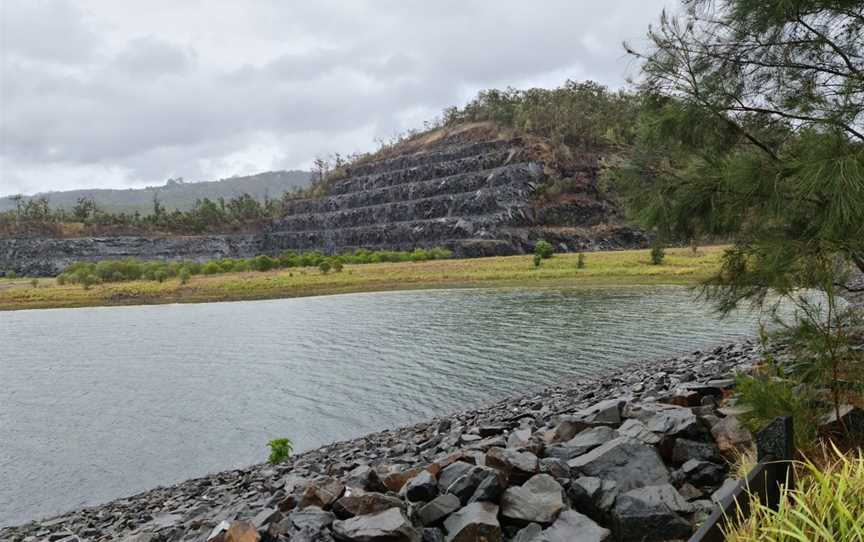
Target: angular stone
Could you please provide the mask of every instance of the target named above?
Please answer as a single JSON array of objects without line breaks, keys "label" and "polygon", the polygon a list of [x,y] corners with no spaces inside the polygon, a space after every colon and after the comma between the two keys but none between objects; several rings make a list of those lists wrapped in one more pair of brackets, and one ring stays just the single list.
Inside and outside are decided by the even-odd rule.
[{"label": "angular stone", "polygon": [[333,513],[340,519],[345,519],[356,516],[374,514],[390,508],[402,508],[402,501],[395,497],[375,492],[355,492],[350,495],[344,496],[336,501],[332,507]]},{"label": "angular stone", "polygon": [[478,431],[479,435],[484,438],[501,434],[508,430],[510,427],[506,425],[486,425],[478,427]]},{"label": "angular stone", "polygon": [[722,419],[711,427],[711,433],[714,438],[721,453],[728,456],[747,449],[751,447],[753,442],[752,435],[741,424],[737,417],[730,416]]},{"label": "angular stone", "polygon": [[673,463],[680,465],[692,459],[707,461],[715,461],[720,459],[719,451],[713,444],[680,438],[675,440],[672,453],[672,457]]},{"label": "angular stone", "polygon": [[237,521],[232,523],[224,535],[223,542],[260,542],[260,536],[256,528],[249,521]]},{"label": "angular stone", "polygon": [[587,429],[581,432],[565,443],[564,446],[573,450],[576,455],[581,455],[619,436],[618,431],[605,426],[601,426]]},{"label": "angular stone", "polygon": [[320,508],[311,506],[309,507],[292,512],[288,518],[295,529],[302,530],[302,529],[317,530],[330,526],[334,520],[334,514],[328,511],[325,511]]},{"label": "angular stone", "polygon": [[382,481],[385,487],[390,491],[396,492],[398,493],[409,479],[413,478],[421,472],[421,468],[414,468],[403,471],[391,472],[384,477]]},{"label": "angular stone", "polygon": [[444,524],[447,532],[447,542],[501,542],[501,529],[497,518],[498,512],[498,506],[492,503],[482,502],[476,502],[466,506],[448,517]]},{"label": "angular stone", "polygon": [[315,506],[324,509],[328,508],[334,502],[343,494],[345,487],[340,481],[334,478],[321,478],[323,479],[314,480],[309,484],[304,492],[299,504],[300,508]]},{"label": "angular stone", "polygon": [[484,480],[490,477],[501,477],[500,473],[494,469],[488,467],[472,466],[469,471],[457,479],[446,488],[446,492],[456,495],[464,505],[466,504]]},{"label": "angular stone", "polygon": [[726,469],[720,465],[712,462],[695,459],[687,460],[682,466],[681,469],[687,480],[692,483],[698,486],[715,486],[721,483],[725,479]]},{"label": "angular stone", "polygon": [[594,477],[579,477],[572,481],[568,490],[568,495],[574,507],[579,510],[584,512],[596,520],[604,518],[611,509],[619,493],[617,485],[614,481],[601,479]]},{"label": "angular stone", "polygon": [[260,511],[251,521],[254,527],[259,530],[264,529],[273,521],[278,521],[282,519],[282,515],[277,509],[267,509]]},{"label": "angular stone", "polygon": [[445,518],[457,510],[461,507],[461,501],[455,495],[449,494],[443,494],[422,506],[417,512],[417,516],[424,525],[431,525]]},{"label": "angular stone", "polygon": [[564,510],[552,525],[543,531],[541,541],[546,542],[605,542],[611,540],[612,533],[607,529],[601,527],[591,519],[584,515],[572,510]]},{"label": "angular stone", "polygon": [[546,474],[537,474],[521,486],[513,486],[505,491],[501,500],[501,510],[502,516],[515,520],[545,524],[549,524],[553,522],[564,507],[562,487],[554,478]]},{"label": "angular stone", "polygon": [[449,486],[459,478],[466,474],[475,466],[463,461],[455,461],[443,469],[439,475],[438,482],[441,489],[446,491]]},{"label": "angular stone", "polygon": [[445,542],[445,536],[442,529],[436,528],[424,528],[422,532],[422,542]]},{"label": "angular stone", "polygon": [[570,475],[570,469],[566,461],[555,458],[546,457],[540,460],[540,472],[543,473],[549,474],[557,479],[569,479]]},{"label": "angular stone", "polygon": [[670,484],[664,484],[656,486],[647,486],[628,491],[624,495],[636,498],[636,499],[653,506],[664,505],[674,512],[678,513],[687,514],[693,512],[694,508],[678,490]]},{"label": "angular stone", "polygon": [[693,436],[697,435],[701,432],[702,427],[696,416],[690,409],[686,408],[669,405],[658,405],[664,408],[658,408],[654,414],[648,418],[642,420],[648,430],[654,433],[669,437],[688,436]]},{"label": "angular stone", "polygon": [[420,542],[421,536],[420,532],[414,528],[401,511],[396,508],[391,508],[376,514],[359,516],[344,520],[338,520],[334,522],[332,527],[334,535],[338,538],[355,542]]},{"label": "angular stone", "polygon": [[602,445],[588,453],[568,461],[568,466],[586,475],[614,481],[618,484],[619,490],[624,491],[643,486],[664,484],[669,482],[669,472],[655,450],[630,437],[620,437]]},{"label": "angular stone", "polygon": [[603,401],[576,413],[575,417],[592,424],[602,424],[617,425],[621,423],[621,407],[626,401],[617,398]]},{"label": "angular stone", "polygon": [[518,531],[516,535],[511,542],[544,542],[542,536],[543,527],[536,523],[531,523]]},{"label": "angular stone", "polygon": [[367,465],[360,465],[348,473],[345,479],[345,485],[348,487],[361,489],[365,491],[378,492],[386,491],[386,489],[377,472],[371,467]]},{"label": "angular stone", "polygon": [[732,495],[739,485],[739,481],[728,477],[717,490],[712,493],[711,498],[712,502],[719,503],[728,496]]},{"label": "angular stone", "polygon": [[438,493],[438,483],[436,478],[429,472],[424,470],[411,479],[405,484],[404,489],[406,498],[412,502],[427,502],[435,498]]},{"label": "angular stone", "polygon": [[611,513],[613,528],[618,539],[623,540],[637,540],[646,542],[663,541],[673,539],[687,539],[692,533],[692,529],[689,523],[672,511],[665,503],[655,501],[643,494],[632,494],[628,492],[618,497]]},{"label": "angular stone", "polygon": [[626,436],[637,439],[647,445],[651,445],[651,446],[659,444],[662,439],[660,436],[648,430],[644,423],[639,420],[634,418],[631,418],[624,421],[618,429],[618,433],[623,436]]},{"label": "angular stone", "polygon": [[844,426],[853,434],[864,434],[864,410],[849,404],[844,404],[839,407],[839,417],[838,419],[836,409],[832,407],[829,413],[825,414],[819,421],[819,427],[821,431],[830,434],[838,434],[844,432]]},{"label": "angular stone", "polygon": [[477,502],[498,502],[506,487],[505,481],[502,476],[486,476],[480,483],[472,495],[468,500],[468,503]]},{"label": "angular stone", "polygon": [[507,447],[510,448],[522,449],[528,446],[532,435],[531,429],[527,427],[521,427],[516,429],[509,434],[507,438]]},{"label": "angular stone", "polygon": [[502,471],[515,483],[521,483],[540,471],[539,466],[538,458],[533,454],[529,452],[520,452],[514,449],[493,447],[488,450],[486,454],[486,465]]}]

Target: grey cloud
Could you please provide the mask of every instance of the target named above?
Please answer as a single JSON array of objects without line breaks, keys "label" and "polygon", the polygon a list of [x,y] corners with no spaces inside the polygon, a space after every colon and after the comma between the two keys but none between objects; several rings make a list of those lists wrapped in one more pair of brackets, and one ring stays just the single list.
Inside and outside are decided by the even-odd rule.
[{"label": "grey cloud", "polygon": [[372,139],[419,126],[421,114],[434,114],[483,88],[495,86],[562,83],[565,78],[592,77],[611,86],[623,85],[625,66],[620,41],[639,37],[659,13],[665,1],[610,0],[602,4],[566,0],[537,3],[509,1],[429,2],[378,1],[291,3],[275,1],[249,3],[240,21],[236,4],[201,3],[197,10],[165,0],[151,0],[143,9],[162,10],[184,18],[161,30],[151,23],[142,28],[131,6],[128,15],[106,0],[2,0],[4,24],[18,27],[5,41],[2,69],[4,96],[0,121],[4,144],[0,152],[5,180],[0,181],[0,193],[67,188],[85,178],[89,167],[95,182],[111,184],[110,175],[120,173],[114,185],[160,182],[170,174],[198,180],[240,173],[260,162],[262,168],[307,166],[315,155],[371,149]]}]

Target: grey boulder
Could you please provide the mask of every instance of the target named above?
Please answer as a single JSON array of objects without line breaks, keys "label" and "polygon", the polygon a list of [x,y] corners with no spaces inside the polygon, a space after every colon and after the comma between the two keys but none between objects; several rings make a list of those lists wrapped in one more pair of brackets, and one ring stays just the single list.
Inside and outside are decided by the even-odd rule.
[{"label": "grey boulder", "polygon": [[501,499],[501,512],[503,517],[514,520],[544,524],[549,524],[555,521],[564,506],[562,486],[551,476],[546,474],[537,474],[521,486],[513,486],[506,490]]}]

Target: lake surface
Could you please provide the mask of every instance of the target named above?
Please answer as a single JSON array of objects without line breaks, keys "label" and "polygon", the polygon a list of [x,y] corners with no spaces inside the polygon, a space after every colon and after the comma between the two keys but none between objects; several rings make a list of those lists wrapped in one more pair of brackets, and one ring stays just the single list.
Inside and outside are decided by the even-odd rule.
[{"label": "lake surface", "polygon": [[289,436],[298,451],[476,405],[575,375],[593,375],[636,360],[667,357],[754,335],[759,316],[741,312],[722,321],[683,287],[636,287],[608,289],[489,289],[398,292],[232,303],[0,312],[0,525],[16,524],[193,477],[265,461],[269,439]]}]

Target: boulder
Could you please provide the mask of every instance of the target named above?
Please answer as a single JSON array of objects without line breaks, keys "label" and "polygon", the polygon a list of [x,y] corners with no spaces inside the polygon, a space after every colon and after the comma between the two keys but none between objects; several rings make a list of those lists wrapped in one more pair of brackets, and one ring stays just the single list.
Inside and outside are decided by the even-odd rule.
[{"label": "boulder", "polygon": [[345,488],[344,484],[335,478],[323,478],[311,481],[303,493],[299,505],[300,508],[314,506],[325,509],[332,505],[336,500],[342,496]]},{"label": "boulder", "polygon": [[429,472],[424,470],[406,482],[403,488],[407,499],[412,502],[427,502],[435,498],[438,493],[438,484],[437,479]]},{"label": "boulder", "polygon": [[421,541],[424,542],[445,542],[445,536],[442,529],[436,528],[424,528],[422,532]]},{"label": "boulder", "polygon": [[672,459],[673,463],[680,465],[692,459],[707,461],[715,461],[720,459],[719,451],[713,444],[709,443],[690,440],[689,439],[679,438],[674,442],[672,453]]},{"label": "boulder", "polygon": [[611,513],[612,524],[616,537],[620,540],[637,540],[647,542],[675,539],[687,539],[692,533],[692,529],[688,522],[679,516],[650,491],[639,493],[626,493],[618,497]]},{"label": "boulder", "polygon": [[345,486],[360,489],[365,491],[378,492],[386,491],[386,488],[378,474],[373,468],[367,465],[360,465],[349,472],[345,478]]},{"label": "boulder", "polygon": [[441,489],[446,491],[449,486],[459,478],[466,474],[475,466],[463,461],[456,461],[443,468],[438,478],[438,484]]},{"label": "boulder", "polygon": [[537,456],[529,452],[521,452],[514,449],[493,447],[486,452],[486,465],[504,472],[509,479],[516,483],[522,483],[535,474],[539,472],[539,462]]},{"label": "boulder", "polygon": [[506,442],[506,447],[511,448],[522,449],[528,447],[531,439],[532,433],[531,429],[528,427],[521,427],[514,430],[508,435]]},{"label": "boulder", "polygon": [[698,486],[717,486],[725,479],[726,470],[723,466],[709,461],[704,461],[696,459],[692,459],[687,461],[682,465],[681,470],[685,477],[689,482]]},{"label": "boulder", "polygon": [[556,519],[564,507],[562,486],[552,477],[546,474],[537,474],[521,486],[513,486],[506,490],[501,499],[501,512],[503,517],[514,520],[544,524],[550,524]]},{"label": "boulder", "polygon": [[356,516],[374,514],[390,508],[401,508],[403,504],[399,498],[375,492],[356,492],[349,495],[343,496],[333,504],[332,510],[336,517],[340,519],[346,519]]},{"label": "boulder", "polygon": [[576,456],[581,455],[619,436],[617,431],[606,426],[601,426],[592,428],[585,429],[564,444],[565,447],[571,449]]},{"label": "boulder", "polygon": [[461,501],[455,495],[449,494],[444,494],[438,496],[418,509],[417,514],[417,518],[425,525],[430,525],[442,520],[461,507]]},{"label": "boulder", "polygon": [[626,419],[617,430],[620,435],[634,438],[644,443],[644,444],[653,446],[659,444],[662,439],[661,436],[654,433],[649,430],[644,423],[639,420],[634,418]]},{"label": "boulder", "polygon": [[332,529],[336,538],[353,542],[420,542],[421,534],[412,525],[400,510],[396,508],[391,508],[377,514],[358,516],[345,520],[338,520],[333,523]]},{"label": "boulder", "polygon": [[737,417],[729,416],[722,419],[711,427],[711,433],[714,438],[721,453],[727,456],[732,456],[751,447],[753,443],[752,435],[743,427]]},{"label": "boulder", "polygon": [[672,405],[666,405],[658,404],[654,414],[642,420],[647,429],[653,433],[668,437],[693,436],[697,435],[702,431],[702,427],[696,415],[688,408],[680,407]]},{"label": "boulder", "polygon": [[603,542],[611,540],[611,532],[607,529],[601,527],[591,519],[584,515],[572,510],[564,510],[552,525],[543,531],[541,541],[546,542]]},{"label": "boulder", "polygon": [[463,504],[467,504],[469,500],[474,494],[482,483],[488,478],[497,478],[501,476],[499,472],[494,469],[488,467],[472,466],[467,472],[458,478],[446,488],[446,492],[457,496]]},{"label": "boulder", "polygon": [[543,527],[536,523],[531,523],[518,531],[516,535],[512,538],[511,542],[544,542],[542,537]]},{"label": "boulder", "polygon": [[468,500],[468,503],[477,502],[498,502],[506,487],[503,477],[499,476],[486,476],[480,483],[472,495]]},{"label": "boulder", "polygon": [[407,470],[390,472],[383,478],[382,482],[386,489],[398,493],[402,488],[406,482],[417,475],[421,472],[421,468],[413,468]]},{"label": "boulder", "polygon": [[591,424],[598,424],[619,425],[621,422],[621,406],[627,402],[619,398],[602,401],[576,413],[575,417]]},{"label": "boulder", "polygon": [[637,488],[624,493],[624,496],[628,496],[653,506],[664,505],[674,512],[683,514],[687,514],[694,511],[694,507],[687,500],[675,487],[670,484],[664,484],[656,486],[646,486],[641,488]]},{"label": "boulder", "polygon": [[492,503],[482,502],[476,502],[470,504],[450,515],[444,523],[447,534],[446,542],[501,542],[501,529],[497,518],[498,512],[498,506]]},{"label": "boulder", "polygon": [[306,529],[309,530],[319,530],[330,526],[333,522],[335,517],[333,513],[325,511],[320,508],[311,506],[303,509],[296,510],[289,515],[288,519],[295,529],[300,530]]},{"label": "boulder", "polygon": [[234,521],[227,530],[216,538],[219,542],[260,542],[260,536],[257,530],[251,522],[245,521]]},{"label": "boulder", "polygon": [[616,482],[609,480],[601,480],[600,478],[583,476],[572,480],[567,492],[573,506],[598,521],[606,517],[614,504],[619,492]]},{"label": "boulder", "polygon": [[854,434],[864,435],[864,410],[849,404],[845,404],[839,406],[839,419],[837,413],[837,409],[832,407],[830,412],[826,414],[820,419],[819,424],[820,431],[829,434],[840,434],[844,432],[844,427]]},{"label": "boulder", "polygon": [[570,469],[565,460],[552,457],[548,457],[540,460],[540,472],[543,473],[549,474],[557,479],[569,479],[570,475]]},{"label": "boulder", "polygon": [[669,472],[656,451],[637,440],[629,437],[620,437],[602,445],[588,453],[568,461],[568,466],[586,475],[616,482],[620,491],[627,491],[634,488],[649,485],[661,485],[669,482]]}]

